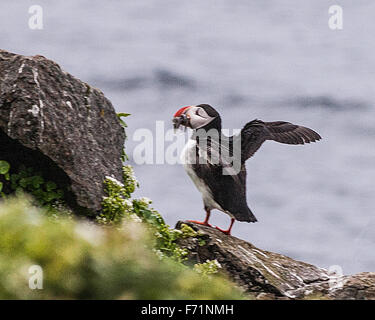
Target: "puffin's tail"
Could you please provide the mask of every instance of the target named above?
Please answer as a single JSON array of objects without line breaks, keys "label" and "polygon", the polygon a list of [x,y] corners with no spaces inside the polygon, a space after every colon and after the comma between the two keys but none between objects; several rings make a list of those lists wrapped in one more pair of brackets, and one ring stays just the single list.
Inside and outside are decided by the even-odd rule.
[{"label": "puffin's tail", "polygon": [[257,222],[257,220],[255,216],[252,212],[249,207],[247,207],[247,211],[239,213],[235,215],[235,219],[239,221],[250,222]]}]

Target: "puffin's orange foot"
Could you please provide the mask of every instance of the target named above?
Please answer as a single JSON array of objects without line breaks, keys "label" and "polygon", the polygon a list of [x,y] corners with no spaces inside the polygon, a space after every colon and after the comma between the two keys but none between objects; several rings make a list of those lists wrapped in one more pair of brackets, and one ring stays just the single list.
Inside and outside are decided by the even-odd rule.
[{"label": "puffin's orange foot", "polygon": [[220,231],[227,235],[231,235],[231,231],[235,220],[234,218],[231,218],[231,222],[230,226],[228,230],[224,230],[216,226],[215,228]]},{"label": "puffin's orange foot", "polygon": [[202,221],[188,220],[188,222],[190,222],[206,226],[211,227],[213,226],[206,221],[200,222]]},{"label": "puffin's orange foot", "polygon": [[220,231],[227,235],[231,235],[231,228],[227,230],[224,230],[216,226],[215,228]]}]

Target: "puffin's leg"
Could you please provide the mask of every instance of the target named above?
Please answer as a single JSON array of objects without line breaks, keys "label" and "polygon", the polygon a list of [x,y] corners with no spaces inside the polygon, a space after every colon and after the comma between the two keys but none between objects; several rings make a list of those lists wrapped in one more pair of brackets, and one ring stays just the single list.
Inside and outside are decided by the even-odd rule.
[{"label": "puffin's leg", "polygon": [[216,230],[217,229],[225,234],[230,235],[231,235],[231,230],[233,226],[235,219],[233,218],[231,218],[231,222],[230,226],[228,230],[224,230],[216,226]]},{"label": "puffin's leg", "polygon": [[191,220],[187,220],[190,222],[202,225],[212,227],[208,222],[210,217],[210,210],[207,208],[205,208],[206,212],[206,217],[204,221],[203,222],[199,221]]}]

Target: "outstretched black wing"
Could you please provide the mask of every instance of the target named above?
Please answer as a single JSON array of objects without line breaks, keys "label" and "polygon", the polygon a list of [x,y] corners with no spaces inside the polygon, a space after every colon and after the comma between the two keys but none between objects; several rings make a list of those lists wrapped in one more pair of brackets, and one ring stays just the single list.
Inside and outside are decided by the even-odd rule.
[{"label": "outstretched black wing", "polygon": [[253,120],[245,125],[240,134],[241,140],[241,158],[243,162],[254,155],[254,154],[266,140],[273,140],[281,143],[290,144],[303,144],[317,141],[321,139],[320,135],[314,131],[308,128],[290,123],[281,121],[271,122],[265,122],[258,120]]}]

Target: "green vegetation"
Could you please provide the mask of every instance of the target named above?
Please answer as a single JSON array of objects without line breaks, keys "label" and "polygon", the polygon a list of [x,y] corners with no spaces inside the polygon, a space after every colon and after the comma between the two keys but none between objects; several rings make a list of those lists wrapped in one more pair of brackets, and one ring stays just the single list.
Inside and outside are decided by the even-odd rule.
[{"label": "green vegetation", "polygon": [[184,233],[178,230],[172,229],[166,224],[161,216],[157,211],[150,207],[151,202],[148,198],[131,199],[131,195],[135,190],[138,185],[138,183],[133,173],[131,166],[123,166],[123,178],[124,184],[110,177],[105,180],[105,187],[107,195],[103,200],[102,206],[104,211],[97,217],[97,221],[101,224],[108,225],[117,225],[121,223],[125,217],[137,221],[142,221],[147,229],[154,235],[154,242],[153,246],[155,251],[159,257],[167,256],[177,261],[182,262],[187,254],[186,250],[182,249],[176,244],[176,240]]},{"label": "green vegetation", "polygon": [[192,228],[186,224],[182,224],[180,230],[182,233],[181,237],[184,238],[186,238],[193,237],[197,239],[200,246],[204,246],[206,243],[206,242],[203,238],[201,233],[196,231]]},{"label": "green vegetation", "polygon": [[[6,181],[9,181],[10,179],[9,171],[10,169],[10,165],[7,161],[1,160],[0,161],[0,176],[3,176]],[[2,190],[3,190],[4,184],[4,182],[0,181],[0,196],[4,197],[5,195]]]},{"label": "green vegetation", "polygon": [[[228,280],[219,275],[215,275],[220,267],[217,261],[208,261],[202,264],[196,264],[193,269],[181,263],[186,259],[187,251],[179,247],[176,242],[179,238],[195,237],[199,238],[200,234],[187,225],[183,225],[181,230],[171,229],[156,210],[150,207],[151,202],[148,198],[131,199],[132,194],[139,185],[130,166],[123,166],[123,183],[109,177],[104,181],[107,196],[103,198],[103,212],[93,221],[80,221],[57,207],[59,202],[63,203],[63,194],[53,182],[45,181],[39,173],[23,167],[16,173],[11,172],[11,166],[5,161],[0,161],[1,192],[0,213],[0,242],[2,246],[0,253],[0,299],[238,299],[243,297]],[[29,268],[34,265],[42,266],[44,281],[42,290],[29,288]],[[7,196],[2,190],[6,184]]]},{"label": "green vegetation", "polygon": [[194,270],[195,270],[199,273],[203,274],[204,275],[209,275],[217,273],[219,269],[221,266],[218,262],[217,260],[207,260],[205,263],[197,264],[194,265]]},{"label": "green vegetation", "polygon": [[[30,201],[19,197],[6,199],[0,203],[0,241],[2,249],[0,253],[0,299],[237,299],[242,297],[227,280],[216,276],[205,277],[180,263],[167,258],[161,259],[150,249],[154,241],[144,223],[126,219],[115,227],[104,227],[95,223],[63,218],[59,220],[46,216],[44,210],[33,206]],[[29,267],[37,264],[43,268],[43,289],[30,290],[29,285]]]},{"label": "green vegetation", "polygon": [[[32,195],[36,203],[37,204],[52,209],[62,203],[64,194],[63,190],[58,188],[54,182],[45,180],[40,172],[35,172],[33,168],[27,168],[23,165],[16,171],[11,172],[11,165],[6,161],[0,159],[0,196],[4,197],[8,194],[20,194],[27,193]],[[4,191],[5,187],[7,190],[6,194]]]},{"label": "green vegetation", "polygon": [[191,227],[186,224],[183,224],[181,227],[182,236],[183,238],[196,237],[198,236],[198,232],[197,232],[191,228]]}]

